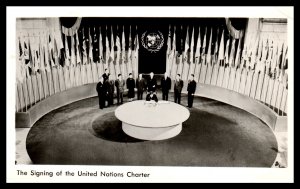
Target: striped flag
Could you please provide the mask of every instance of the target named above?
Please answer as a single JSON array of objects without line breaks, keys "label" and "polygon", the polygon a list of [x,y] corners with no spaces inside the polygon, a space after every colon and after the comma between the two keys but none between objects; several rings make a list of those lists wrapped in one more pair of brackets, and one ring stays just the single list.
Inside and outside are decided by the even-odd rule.
[{"label": "striped flag", "polygon": [[116,68],[117,76],[120,72],[120,63],[121,49],[121,44],[119,35],[116,35],[116,44],[117,50],[116,63],[116,67],[117,69]]},{"label": "striped flag", "polygon": [[127,76],[125,64],[126,54],[125,47],[126,43],[125,45],[125,38],[124,27],[123,25],[122,38],[122,45],[121,43],[122,47],[121,45],[122,51],[122,62],[121,60],[122,64],[122,70],[121,70],[124,77]]}]

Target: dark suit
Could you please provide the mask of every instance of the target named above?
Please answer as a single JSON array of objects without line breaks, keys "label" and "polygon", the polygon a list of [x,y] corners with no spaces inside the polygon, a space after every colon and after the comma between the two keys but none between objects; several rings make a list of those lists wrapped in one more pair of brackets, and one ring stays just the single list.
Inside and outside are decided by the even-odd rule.
[{"label": "dark suit", "polygon": [[99,103],[99,108],[102,109],[105,107],[105,103],[106,91],[104,85],[100,82],[99,81],[96,87],[97,93],[98,93]]},{"label": "dark suit", "polygon": [[148,92],[153,91],[154,92],[155,91],[157,86],[157,82],[155,78],[153,76],[152,80],[150,77],[147,83]]},{"label": "dark suit", "polygon": [[107,85],[108,97],[108,106],[113,105],[113,101],[114,89],[114,81],[112,80],[108,80],[106,81]]},{"label": "dark suit", "polygon": [[134,98],[135,94],[134,90],[135,86],[135,82],[133,78],[128,78],[126,82],[126,85],[128,89],[128,98]]},{"label": "dark suit", "polygon": [[117,92],[117,102],[119,105],[120,100],[122,104],[123,102],[123,94],[124,90],[125,82],[126,81],[122,80],[117,79],[115,82],[115,84]]},{"label": "dark suit", "polygon": [[188,107],[189,107],[191,108],[193,104],[194,94],[196,90],[196,85],[197,85],[195,81],[196,80],[189,81],[191,80],[189,80],[187,88],[188,94]]},{"label": "dark suit", "polygon": [[168,95],[169,91],[171,88],[171,80],[168,76],[167,78],[163,77],[161,80],[162,94],[162,99],[164,100],[168,100]]},{"label": "dark suit", "polygon": [[174,87],[174,99],[175,103],[176,103],[180,104],[181,100],[181,93],[183,86],[183,82],[180,78],[179,81],[175,80]]},{"label": "dark suit", "polygon": [[151,101],[152,100],[156,102],[158,102],[158,99],[156,95],[154,93],[152,97],[151,98],[151,94],[148,94],[146,97],[146,101]]},{"label": "dark suit", "polygon": [[146,87],[146,83],[144,78],[139,79],[138,77],[136,80],[137,95],[138,93],[138,100],[142,100],[143,98],[143,92],[144,92]]}]

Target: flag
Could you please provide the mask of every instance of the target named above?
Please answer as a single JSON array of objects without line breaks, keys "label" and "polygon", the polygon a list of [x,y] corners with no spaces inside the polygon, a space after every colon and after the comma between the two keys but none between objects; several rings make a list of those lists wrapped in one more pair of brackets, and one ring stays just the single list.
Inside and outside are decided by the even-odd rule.
[{"label": "flag", "polygon": [[200,63],[200,53],[201,43],[201,39],[200,26],[199,28],[198,37],[196,45],[195,60],[196,65],[198,63]]},{"label": "flag", "polygon": [[93,47],[91,34],[90,27],[89,30],[89,52],[88,57],[89,55],[88,62],[88,63],[92,63],[93,61]]},{"label": "flag", "polygon": [[[235,67],[234,61],[235,49],[235,44],[236,40],[234,37],[233,40],[231,42],[231,48],[229,57],[228,62],[232,67]],[[228,52],[227,50],[226,52]],[[229,46],[228,47],[229,49]]]},{"label": "flag", "polygon": [[[132,56],[133,60],[134,72],[138,72],[137,68],[138,70],[137,64],[138,66],[138,59],[139,47],[138,34],[137,32],[135,38],[134,43],[134,47],[133,58]],[[137,73],[134,75],[137,76]]]},{"label": "flag", "polygon": [[125,38],[124,27],[123,25],[122,38],[122,47],[121,45],[122,51],[122,58],[121,56],[122,60],[121,63],[122,61],[122,70],[121,70],[124,77],[125,77],[126,72],[125,69],[126,69],[125,66],[125,60],[126,56],[125,51],[125,44],[126,46],[125,42]]},{"label": "flag", "polygon": [[240,67],[240,59],[241,55],[240,57],[241,51],[241,43],[242,39],[240,37],[238,44],[237,51],[235,59],[235,63],[234,63],[236,68],[239,67]]},{"label": "flag", "polygon": [[25,71],[25,66],[24,51],[23,53],[21,42],[19,37],[18,41],[19,45],[19,49],[18,58],[16,69],[16,75],[17,81],[20,81],[18,82],[23,83],[25,76],[26,78]]},{"label": "flag", "polygon": [[202,49],[201,54],[201,63],[205,62],[204,63],[206,64],[205,60],[205,56],[206,52],[205,53],[206,47],[206,40],[207,28],[205,28],[205,33],[203,41]]},{"label": "flag", "polygon": [[131,48],[132,44],[131,33],[131,26],[130,24],[129,34],[129,38],[128,51],[127,62],[129,63],[131,59],[132,51],[131,50],[132,46]]},{"label": "flag", "polygon": [[69,47],[68,48],[67,36],[65,36],[65,64],[66,66],[70,66],[70,60],[71,62]]},{"label": "flag", "polygon": [[223,30],[220,43],[218,55],[218,63],[219,61],[222,66],[224,59],[224,30]]},{"label": "flag", "polygon": [[108,62],[110,54],[109,46],[109,42],[107,32],[107,26],[106,28],[106,41],[105,45],[106,49],[105,58],[105,68],[109,67],[108,66]]},{"label": "flag", "polygon": [[171,30],[170,32],[171,25],[169,25],[169,30],[167,44],[167,49],[166,56],[167,54],[166,58],[167,64],[166,63],[167,69],[166,67],[166,72],[169,72],[169,70],[171,66],[171,57],[170,57],[172,52],[171,51]]},{"label": "flag", "polygon": [[213,59],[213,63],[216,64],[217,63],[217,59],[218,47],[218,39],[219,33],[219,29],[218,27],[217,32],[216,39],[214,48]]},{"label": "flag", "polygon": [[[51,70],[49,63],[50,60],[48,59],[50,59],[49,54],[50,56],[48,43],[45,43],[45,47],[44,45],[45,49],[45,68],[47,72],[50,72]],[[47,41],[48,39],[48,34],[43,37],[45,37],[44,40]]]},{"label": "flag", "polygon": [[230,44],[229,40],[230,42],[230,38],[228,38],[226,43],[226,47],[224,57],[225,65],[229,65],[229,42]]},{"label": "flag", "polygon": [[172,43],[172,53],[171,58],[172,56],[171,61],[172,61],[171,63],[171,67],[169,71],[170,71],[170,76],[174,76],[175,77],[177,65],[175,65],[176,63],[176,26],[174,26],[173,40]]},{"label": "flag", "polygon": [[41,42],[41,39],[39,35],[39,50],[40,56],[39,54],[40,66],[40,70],[44,72],[45,70],[44,55],[44,50],[42,46],[42,44],[45,44]]},{"label": "flag", "polygon": [[101,28],[100,26],[99,33],[99,62],[101,63],[105,62],[102,60],[104,59],[103,56],[103,44],[102,39]]},{"label": "flag", "polygon": [[194,28],[193,26],[192,33],[191,41],[190,54],[190,63],[194,63],[193,59],[194,57]]},{"label": "flag", "polygon": [[93,61],[94,63],[98,62],[99,56],[99,48],[98,44],[99,45],[97,36],[95,27],[94,26],[93,41],[92,45],[93,47]]},{"label": "flag", "polygon": [[74,37],[76,36],[71,36],[71,62],[72,66],[75,66],[76,65],[76,61],[75,48],[75,41]]},{"label": "flag", "polygon": [[184,51],[184,55],[183,59],[184,57],[184,62],[187,63],[188,61],[188,56],[189,42],[189,35],[188,30],[189,32],[189,26],[187,26],[187,30],[185,44]]},{"label": "flag", "polygon": [[119,63],[120,59],[121,48],[121,44],[119,35],[116,36],[116,41],[117,53],[116,62]]},{"label": "flag", "polygon": [[84,65],[87,64],[88,60],[87,53],[86,38],[84,32],[84,28],[82,29],[82,33],[83,37],[82,35],[83,40],[82,44],[83,42],[83,47],[82,50],[83,48],[82,55],[83,63]]},{"label": "flag", "polygon": [[208,46],[209,44],[208,49],[208,50],[206,58],[206,63],[211,64],[211,51],[212,37],[212,27],[211,29],[209,42]]},{"label": "flag", "polygon": [[80,49],[80,45],[79,40],[78,33],[76,30],[76,60],[77,64],[80,64],[81,62]]},{"label": "flag", "polygon": [[110,55],[111,63],[113,63],[114,59],[114,45],[115,47],[114,42],[113,29],[111,25],[111,48]]}]

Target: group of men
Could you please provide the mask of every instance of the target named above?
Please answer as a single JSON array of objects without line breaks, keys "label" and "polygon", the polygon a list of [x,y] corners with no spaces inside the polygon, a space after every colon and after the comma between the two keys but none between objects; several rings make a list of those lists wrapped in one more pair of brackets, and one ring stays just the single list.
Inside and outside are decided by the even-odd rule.
[{"label": "group of men", "polygon": [[[131,101],[135,98],[135,87],[137,90],[137,99],[142,101],[143,97],[143,92],[147,91],[146,101],[150,101],[152,100],[156,102],[158,101],[156,94],[157,82],[152,71],[150,74],[150,78],[146,81],[140,73],[137,79],[133,79],[132,73],[129,73],[129,76],[126,81],[123,79],[122,74],[118,74],[118,78],[114,81],[109,78],[110,74],[106,68],[105,71],[97,85],[96,89],[98,93],[99,101],[99,108],[102,109],[104,108],[107,100],[107,107],[113,104],[113,100],[114,90],[116,86],[117,104],[123,104],[123,96],[125,89],[125,83],[128,90],[128,100]],[[191,108],[193,104],[194,94],[196,90],[196,82],[192,73],[189,79],[187,88],[188,94],[188,107]],[[174,83],[174,102],[180,104],[181,102],[181,93],[183,86],[183,82],[180,78],[180,74],[177,74]],[[171,88],[171,80],[169,76],[165,73],[163,78],[161,80],[162,95],[162,99],[168,101],[168,95]]]}]

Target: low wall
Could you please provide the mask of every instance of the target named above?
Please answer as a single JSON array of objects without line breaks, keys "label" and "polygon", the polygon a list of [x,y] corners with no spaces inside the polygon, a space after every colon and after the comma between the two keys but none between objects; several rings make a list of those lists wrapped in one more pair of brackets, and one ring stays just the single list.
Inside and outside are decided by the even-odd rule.
[{"label": "low wall", "polygon": [[[272,130],[277,131],[283,132],[287,131],[287,116],[279,116],[269,108],[263,104],[258,101],[254,99],[231,90],[211,85],[197,83],[196,96],[204,97],[216,100],[222,102],[226,103],[244,110],[252,114],[260,119],[269,126]],[[76,101],[92,97],[97,95],[96,90],[96,83],[94,83],[72,88],[53,95],[39,102],[31,108],[26,112],[20,112],[16,113],[16,127],[19,128],[30,127],[38,120],[45,115],[53,110]],[[187,83],[185,80],[184,84],[183,93],[186,93]],[[173,86],[171,90],[173,92]]]}]

